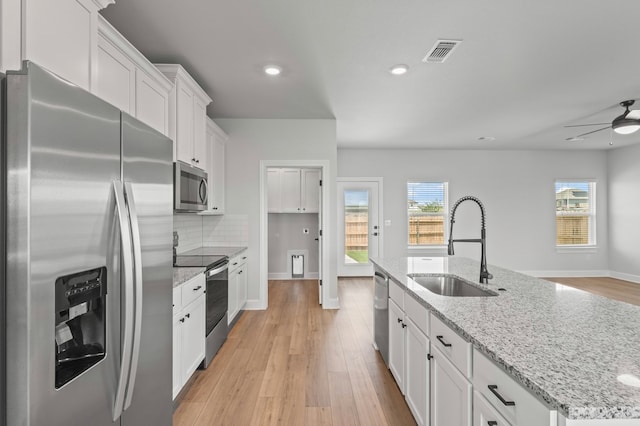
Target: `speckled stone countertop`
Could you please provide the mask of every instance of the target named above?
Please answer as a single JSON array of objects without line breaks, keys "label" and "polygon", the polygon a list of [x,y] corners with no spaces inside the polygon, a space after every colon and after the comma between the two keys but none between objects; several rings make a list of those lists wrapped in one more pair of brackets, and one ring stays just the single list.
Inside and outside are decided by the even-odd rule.
[{"label": "speckled stone countertop", "polygon": [[[241,246],[236,247],[202,247],[181,253],[178,255],[193,256],[228,256],[230,259],[247,250],[247,247]],[[200,273],[205,271],[205,267],[173,267],[173,286],[174,288],[182,284]]]},{"label": "speckled stone countertop", "polygon": [[640,377],[640,306],[620,302],[490,265],[488,269],[494,276],[487,288],[495,291],[499,288],[507,289],[496,297],[446,297],[430,292],[408,277],[408,273],[449,274],[477,283],[479,276],[479,263],[469,259],[453,257],[430,258],[419,257],[371,260],[408,290],[407,292],[496,363],[533,394],[569,419],[640,419],[640,388],[624,384],[618,378],[625,374]]},{"label": "speckled stone countertop", "polygon": [[173,288],[180,286],[180,285],[199,274],[205,271],[205,267],[173,267]]}]

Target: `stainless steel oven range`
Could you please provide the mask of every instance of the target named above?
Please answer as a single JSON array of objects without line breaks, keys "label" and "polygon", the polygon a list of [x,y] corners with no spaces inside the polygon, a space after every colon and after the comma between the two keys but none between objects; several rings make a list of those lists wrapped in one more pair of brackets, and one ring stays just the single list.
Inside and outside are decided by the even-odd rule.
[{"label": "stainless steel oven range", "polygon": [[206,338],[204,368],[207,368],[226,339],[228,334],[228,257],[219,255],[177,255],[174,267],[193,267],[200,266],[205,267],[206,289],[205,293],[206,301],[206,315],[205,334]]}]

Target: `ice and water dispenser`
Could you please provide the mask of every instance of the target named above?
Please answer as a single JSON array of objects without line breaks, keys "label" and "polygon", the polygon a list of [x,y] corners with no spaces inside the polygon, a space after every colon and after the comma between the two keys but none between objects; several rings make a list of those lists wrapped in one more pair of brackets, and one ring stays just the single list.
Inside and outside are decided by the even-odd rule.
[{"label": "ice and water dispenser", "polygon": [[98,268],[57,278],[55,282],[55,354],[56,358],[55,381],[56,389],[61,387],[97,363],[105,357],[106,314],[107,272],[105,267]]}]

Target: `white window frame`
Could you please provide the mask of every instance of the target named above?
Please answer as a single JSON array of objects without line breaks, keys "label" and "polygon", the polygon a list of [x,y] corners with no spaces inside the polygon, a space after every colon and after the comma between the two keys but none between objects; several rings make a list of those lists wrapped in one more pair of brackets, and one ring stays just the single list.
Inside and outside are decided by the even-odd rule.
[{"label": "white window frame", "polygon": [[[405,191],[405,209],[406,216],[405,229],[406,245],[410,255],[416,255],[420,253],[431,254],[446,254],[447,246],[447,241],[449,229],[449,198],[448,183],[449,182],[429,179],[409,179],[406,183],[404,191]],[[443,190],[444,194],[443,201],[443,229],[444,235],[442,244],[410,245],[409,242],[410,236],[409,217],[409,213],[407,208],[409,199],[408,192],[408,186],[412,183],[439,183],[443,184]]]},{"label": "white window frame", "polygon": [[[557,244],[557,237],[558,233],[557,224],[557,220],[554,220],[555,227],[554,238],[556,251],[560,253],[575,253],[596,252],[597,246],[597,239],[596,228],[597,216],[596,179],[591,178],[589,179],[554,179],[554,205],[556,205],[556,200],[555,196],[557,183],[587,183],[589,186],[589,211],[582,214],[574,212],[567,212],[563,214],[582,215],[589,217],[588,232],[588,244]],[[563,212],[555,211],[555,217],[562,216]]]}]

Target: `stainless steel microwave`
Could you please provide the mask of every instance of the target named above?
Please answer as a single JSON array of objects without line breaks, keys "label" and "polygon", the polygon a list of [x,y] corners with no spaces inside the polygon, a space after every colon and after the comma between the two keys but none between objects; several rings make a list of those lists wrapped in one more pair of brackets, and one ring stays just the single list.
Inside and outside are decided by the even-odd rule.
[{"label": "stainless steel microwave", "polygon": [[197,212],[207,210],[208,192],[208,177],[207,172],[183,162],[179,161],[174,163],[174,210],[178,212]]}]

